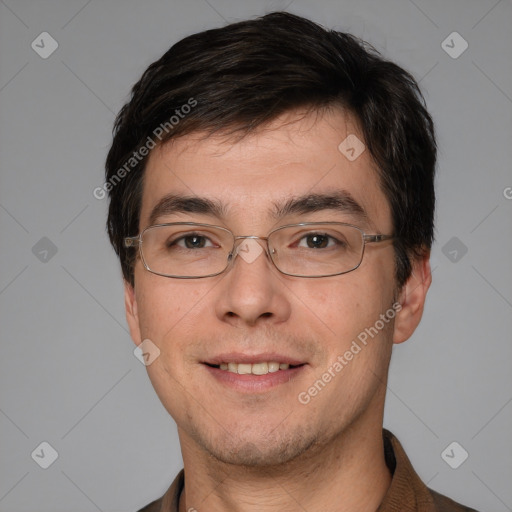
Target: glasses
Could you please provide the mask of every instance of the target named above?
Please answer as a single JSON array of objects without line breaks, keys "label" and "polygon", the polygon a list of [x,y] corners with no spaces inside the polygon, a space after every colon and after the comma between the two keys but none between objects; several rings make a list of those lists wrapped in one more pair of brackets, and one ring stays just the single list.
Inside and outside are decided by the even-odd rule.
[{"label": "glasses", "polygon": [[394,238],[393,235],[376,234],[372,235],[365,234],[358,226],[337,222],[309,222],[282,226],[270,232],[267,237],[249,236],[236,236],[228,229],[214,225],[190,222],[179,222],[154,225],[147,227],[137,236],[124,238],[124,243],[127,248],[138,246],[142,263],[147,270],[158,275],[171,278],[192,279],[217,276],[227,270],[239,254],[249,262],[244,252],[248,253],[252,244],[248,243],[242,244],[242,240],[261,240],[266,241],[267,254],[276,268],[285,275],[308,278],[328,277],[348,273],[358,268],[361,264],[366,244],[382,242]]}]

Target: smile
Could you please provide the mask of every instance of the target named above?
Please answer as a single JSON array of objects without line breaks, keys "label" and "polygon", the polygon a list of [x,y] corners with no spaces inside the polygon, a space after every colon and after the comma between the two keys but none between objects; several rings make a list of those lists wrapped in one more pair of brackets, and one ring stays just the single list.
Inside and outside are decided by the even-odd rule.
[{"label": "smile", "polygon": [[250,374],[255,375],[264,375],[282,370],[287,370],[301,365],[294,366],[287,363],[281,363],[273,361],[269,362],[260,362],[251,364],[247,363],[222,363],[219,365],[211,365],[221,370],[241,375],[246,375]]}]

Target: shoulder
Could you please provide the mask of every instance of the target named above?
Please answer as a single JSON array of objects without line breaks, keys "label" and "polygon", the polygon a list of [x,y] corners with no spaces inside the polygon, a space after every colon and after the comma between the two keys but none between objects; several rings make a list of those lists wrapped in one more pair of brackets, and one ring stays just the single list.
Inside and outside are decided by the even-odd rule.
[{"label": "shoulder", "polygon": [[473,509],[465,506],[427,487],[415,471],[402,446],[396,437],[389,430],[383,429],[384,449],[386,463],[392,475],[392,482],[378,512],[412,511],[419,512],[478,512]]},{"label": "shoulder", "polygon": [[436,512],[477,512],[476,510],[458,503],[447,497],[440,494],[435,491],[428,489],[432,497]]}]

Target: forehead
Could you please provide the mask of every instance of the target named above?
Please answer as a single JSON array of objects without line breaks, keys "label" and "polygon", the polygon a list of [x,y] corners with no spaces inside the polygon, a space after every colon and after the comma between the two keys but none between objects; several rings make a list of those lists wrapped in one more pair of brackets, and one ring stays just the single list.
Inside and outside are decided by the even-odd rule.
[{"label": "forehead", "polygon": [[221,204],[223,213],[229,221],[242,223],[246,226],[258,225],[271,217],[276,205],[297,197],[314,194],[348,193],[366,212],[370,226],[390,231],[391,223],[388,203],[380,188],[378,174],[369,152],[365,149],[360,129],[352,117],[340,109],[318,112],[289,112],[238,141],[232,136],[194,133],[175,139],[153,150],[146,165],[141,216],[141,227],[147,227],[152,210],[164,196],[170,195],[211,199]]}]

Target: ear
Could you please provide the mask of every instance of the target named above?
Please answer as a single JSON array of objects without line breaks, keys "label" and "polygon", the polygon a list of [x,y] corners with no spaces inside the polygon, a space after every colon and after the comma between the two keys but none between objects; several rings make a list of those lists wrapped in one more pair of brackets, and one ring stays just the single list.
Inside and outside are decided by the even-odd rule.
[{"label": "ear", "polygon": [[126,281],[124,283],[125,309],[127,322],[130,330],[130,334],[133,341],[137,346],[141,343],[142,339],[140,331],[139,319],[138,314],[137,301],[134,288],[131,284]]},{"label": "ear", "polygon": [[422,317],[427,292],[432,281],[430,263],[430,251],[427,251],[423,256],[415,258],[412,263],[412,271],[410,276],[400,291],[398,302],[401,304],[401,309],[396,316],[395,319],[393,342],[397,344],[406,341],[413,333],[417,327]]}]

